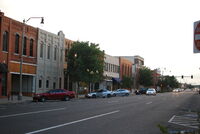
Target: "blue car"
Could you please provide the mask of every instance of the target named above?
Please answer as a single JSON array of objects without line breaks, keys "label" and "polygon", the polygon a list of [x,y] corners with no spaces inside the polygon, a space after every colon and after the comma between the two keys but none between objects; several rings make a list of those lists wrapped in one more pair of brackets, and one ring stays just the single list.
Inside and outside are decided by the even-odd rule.
[{"label": "blue car", "polygon": [[113,96],[129,96],[130,95],[130,91],[126,89],[118,89],[112,92]]}]

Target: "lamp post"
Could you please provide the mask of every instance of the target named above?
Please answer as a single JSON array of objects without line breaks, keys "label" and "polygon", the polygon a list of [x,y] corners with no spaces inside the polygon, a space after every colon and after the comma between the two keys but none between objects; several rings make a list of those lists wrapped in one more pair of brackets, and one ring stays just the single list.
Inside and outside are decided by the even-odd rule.
[{"label": "lamp post", "polygon": [[30,17],[30,18],[26,20],[24,18],[23,22],[22,35],[22,44],[21,48],[20,63],[20,85],[18,97],[18,100],[22,100],[22,82],[23,76],[22,75],[23,71],[22,73],[23,60],[23,56],[24,42],[25,27],[25,25],[30,19],[39,18],[41,19],[41,24],[44,24],[44,17]]},{"label": "lamp post", "polygon": [[87,71],[89,75],[88,74],[89,78],[89,92],[93,92],[91,91],[94,90],[94,84],[96,80],[95,81],[91,81],[94,79],[95,75],[98,75],[99,73],[99,71],[98,70],[94,71],[89,69],[86,69],[86,73]]}]

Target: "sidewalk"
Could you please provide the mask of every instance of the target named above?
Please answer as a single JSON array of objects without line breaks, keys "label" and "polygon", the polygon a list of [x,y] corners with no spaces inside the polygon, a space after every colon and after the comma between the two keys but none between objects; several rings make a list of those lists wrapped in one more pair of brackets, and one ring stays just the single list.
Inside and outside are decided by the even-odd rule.
[{"label": "sidewalk", "polygon": [[0,104],[13,104],[20,103],[28,101],[32,101],[32,97],[24,96],[22,96],[22,100],[18,100],[18,96],[14,96],[10,97],[10,99],[6,98],[0,98]]}]

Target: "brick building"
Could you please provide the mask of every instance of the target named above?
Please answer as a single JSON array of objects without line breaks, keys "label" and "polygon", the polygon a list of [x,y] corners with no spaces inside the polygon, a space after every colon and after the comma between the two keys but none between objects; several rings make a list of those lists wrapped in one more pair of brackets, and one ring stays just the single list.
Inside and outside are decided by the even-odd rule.
[{"label": "brick building", "polygon": [[[5,16],[3,12],[0,12],[0,97],[4,97],[13,94],[17,94],[19,93],[20,69],[20,64],[21,54],[23,58],[22,70],[23,78],[22,93],[25,95],[31,95],[35,88],[35,81],[37,57],[37,43],[38,29],[31,26],[26,25],[20,22]],[[22,39],[23,27],[24,29],[24,38],[23,51],[22,48]]]},{"label": "brick building", "polygon": [[74,41],[67,39],[65,39],[65,54],[64,69],[64,75],[65,73],[64,78],[64,88],[70,90],[72,89],[72,82],[70,82],[70,80],[69,76],[67,72],[68,59],[67,55],[68,56],[69,51],[72,47],[72,45]]},{"label": "brick building", "polygon": [[130,77],[132,77],[132,65],[133,63],[131,61],[121,57],[119,57],[120,71],[120,79],[123,79],[123,76]]}]

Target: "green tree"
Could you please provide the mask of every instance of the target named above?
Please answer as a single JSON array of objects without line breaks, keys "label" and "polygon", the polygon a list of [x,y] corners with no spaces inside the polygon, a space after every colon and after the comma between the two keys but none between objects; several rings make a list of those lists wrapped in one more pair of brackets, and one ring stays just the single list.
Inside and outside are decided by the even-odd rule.
[{"label": "green tree", "polygon": [[75,82],[80,82],[93,83],[98,82],[103,79],[103,75],[104,59],[104,51],[101,51],[98,44],[91,43],[87,42],[81,42],[77,41],[72,44],[72,47],[69,52],[67,56],[68,56],[68,66],[67,70],[72,81]]},{"label": "green tree", "polygon": [[178,88],[179,87],[179,83],[175,77],[173,76],[162,76],[158,82],[158,86],[161,86],[162,89],[169,90],[174,88]]},{"label": "green tree", "polygon": [[139,69],[139,80],[138,78],[139,82],[137,82],[141,85],[145,86],[146,87],[154,85],[153,84],[153,75],[151,70],[147,67],[143,67]]},{"label": "green tree", "polygon": [[131,77],[123,76],[123,78],[121,82],[122,83],[121,87],[122,85],[122,88],[131,88],[133,84],[133,81]]}]

